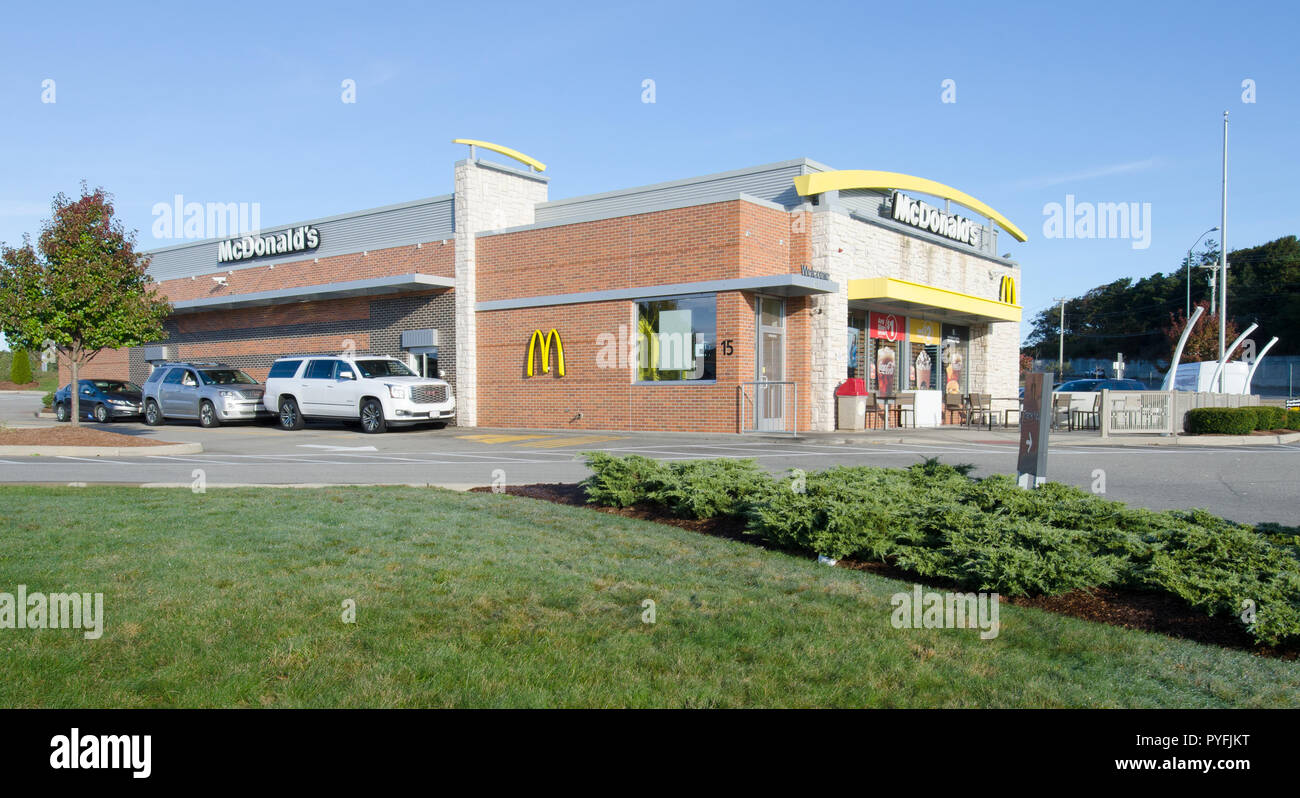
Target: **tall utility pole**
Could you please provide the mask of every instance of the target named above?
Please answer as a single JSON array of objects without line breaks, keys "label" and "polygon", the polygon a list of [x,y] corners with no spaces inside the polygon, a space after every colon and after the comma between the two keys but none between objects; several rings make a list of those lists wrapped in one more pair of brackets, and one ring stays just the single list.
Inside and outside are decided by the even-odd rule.
[{"label": "tall utility pole", "polygon": [[[1220,293],[1219,312],[1219,362],[1224,361],[1226,342],[1227,298],[1227,162],[1228,112],[1225,109],[1223,123],[1222,191],[1221,206],[1221,231],[1220,276],[1218,289]],[[1218,389],[1220,393],[1224,393],[1226,384],[1226,372],[1221,369]]]},{"label": "tall utility pole", "polygon": [[1187,296],[1185,317],[1190,317],[1191,313],[1190,304],[1190,288],[1192,268],[1192,251],[1206,235],[1219,230],[1218,226],[1204,232],[1188,250],[1186,265],[1186,290]]},{"label": "tall utility pole", "polygon": [[1066,298],[1056,298],[1060,305],[1059,336],[1058,371],[1058,378],[1062,383],[1065,378],[1063,366],[1064,330]]}]

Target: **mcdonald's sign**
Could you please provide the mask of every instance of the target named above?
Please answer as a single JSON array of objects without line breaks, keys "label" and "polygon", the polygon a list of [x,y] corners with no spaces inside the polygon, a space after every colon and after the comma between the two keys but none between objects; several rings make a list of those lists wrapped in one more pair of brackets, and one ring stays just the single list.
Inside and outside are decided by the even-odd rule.
[{"label": "mcdonald's sign", "polygon": [[1017,295],[1015,279],[1009,275],[1005,275],[1001,277],[998,300],[1003,303],[1013,305],[1017,304]]},{"label": "mcdonald's sign", "polygon": [[526,373],[528,377],[534,376],[534,352],[540,346],[541,363],[542,373],[550,373],[550,349],[553,342],[556,352],[557,374],[562,378],[565,374],[565,369],[563,348],[560,336],[556,328],[552,328],[548,333],[544,334],[538,328],[532,333],[528,347]]}]

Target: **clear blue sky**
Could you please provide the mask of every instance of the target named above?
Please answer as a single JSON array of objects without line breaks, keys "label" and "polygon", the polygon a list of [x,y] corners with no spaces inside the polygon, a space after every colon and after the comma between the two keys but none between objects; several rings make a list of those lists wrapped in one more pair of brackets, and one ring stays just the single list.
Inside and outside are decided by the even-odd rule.
[{"label": "clear blue sky", "polygon": [[[1030,235],[1025,245],[1002,235],[1000,247],[1022,263],[1026,322],[1057,295],[1073,295],[1112,279],[1175,269],[1198,234],[1219,222],[1221,113],[1231,110],[1229,247],[1249,246],[1300,231],[1289,190],[1300,176],[1300,74],[1294,3],[839,3],[345,4],[22,4],[8,9],[0,39],[0,92],[6,112],[0,130],[0,240],[13,244],[38,227],[55,192],[74,192],[83,178],[116,194],[118,212],[146,249],[175,242],[153,240],[151,207],[180,193],[193,202],[260,202],[263,227],[451,192],[452,163],[466,154],[454,136],[505,143],[547,162],[554,199],[806,156],[839,168],[885,169],[928,177],[962,189],[1000,210]],[[1150,248],[1135,251],[1127,240],[1044,239],[1044,206],[1070,194],[1080,201],[1151,203]],[[356,80],[357,103],[340,102],[342,80]],[[41,103],[43,79],[56,80],[56,103]],[[941,103],[943,80],[956,81],[956,104]],[[640,102],[645,78],[656,80],[656,103]],[[1256,81],[1257,103],[1242,103],[1244,79]]]}]

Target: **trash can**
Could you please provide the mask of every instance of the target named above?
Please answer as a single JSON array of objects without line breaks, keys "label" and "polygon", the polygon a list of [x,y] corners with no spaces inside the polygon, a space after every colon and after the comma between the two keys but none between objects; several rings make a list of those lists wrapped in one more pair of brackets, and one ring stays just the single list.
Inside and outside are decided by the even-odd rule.
[{"label": "trash can", "polygon": [[858,378],[850,378],[836,389],[837,405],[837,430],[853,430],[860,431],[865,429],[865,415],[868,393],[864,379]]}]

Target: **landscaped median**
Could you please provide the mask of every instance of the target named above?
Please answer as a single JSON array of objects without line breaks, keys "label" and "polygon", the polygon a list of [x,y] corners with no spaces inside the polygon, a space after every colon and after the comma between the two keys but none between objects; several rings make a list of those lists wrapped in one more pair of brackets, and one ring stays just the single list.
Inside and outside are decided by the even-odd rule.
[{"label": "landscaped median", "polygon": [[90,640],[77,630],[0,628],[0,705],[11,707],[328,706],[348,707],[617,706],[1195,707],[1300,705],[1300,664],[1011,605],[1001,607],[999,635],[984,640],[976,629],[897,628],[891,623],[896,597],[914,592],[911,582],[820,564],[808,558],[603,512],[495,494],[370,487],[291,491],[236,489],[200,493],[115,487],[3,487],[0,495],[0,591],[103,593],[102,637]]},{"label": "landscaped median", "polygon": [[953,467],[931,460],[904,469],[841,467],[776,479],[749,460],[698,460],[669,463],[637,456],[618,457],[598,452],[587,455],[593,474],[584,484],[589,503],[618,507],[653,506],[674,517],[731,520],[756,539],[779,547],[835,559],[852,558],[883,563],[907,576],[968,590],[995,591],[1006,596],[1047,597],[1106,589],[1164,596],[1242,629],[1259,646],[1278,647],[1284,655],[1294,655],[1300,642],[1300,528],[1232,523],[1202,510],[1152,511],[1111,501],[1054,481],[1032,491],[1020,489],[1009,475],[968,478],[969,467]]},{"label": "landscaped median", "polygon": [[0,456],[51,456],[108,457],[195,454],[203,451],[201,443],[185,443],[162,441],[149,437],[112,432],[81,426],[20,427],[16,428],[0,426]]}]

